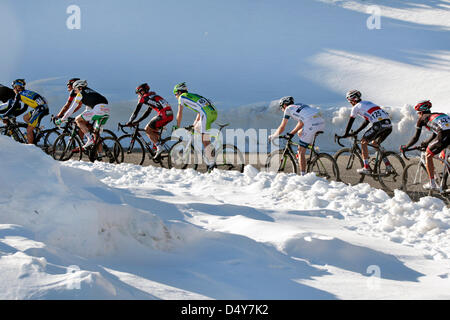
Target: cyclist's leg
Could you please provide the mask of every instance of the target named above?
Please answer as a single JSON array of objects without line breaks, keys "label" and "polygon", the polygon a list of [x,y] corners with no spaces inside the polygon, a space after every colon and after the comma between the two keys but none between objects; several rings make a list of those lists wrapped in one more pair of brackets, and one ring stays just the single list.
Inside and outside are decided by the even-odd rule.
[{"label": "cyclist's leg", "polygon": [[426,153],[426,168],[430,179],[430,183],[433,184],[435,175],[435,168],[434,164],[433,157],[449,146],[450,142],[450,130],[445,130],[447,131],[442,131],[437,135],[435,139],[431,141],[427,148]]},{"label": "cyclist's leg", "polygon": [[315,135],[318,131],[322,131],[324,128],[324,122],[314,123],[310,123],[306,122],[299,133],[299,143],[300,147],[298,148],[299,162],[300,174],[305,173],[307,169],[306,155],[306,151],[313,142]]},{"label": "cyclist's leg", "polygon": [[209,132],[211,128],[212,123],[217,119],[217,110],[207,109],[200,113],[200,117],[202,138],[202,142],[205,149],[205,153],[208,166],[212,165],[215,159],[214,154],[214,149],[211,144]]},{"label": "cyclist's leg", "polygon": [[33,133],[34,128],[31,124],[31,122],[30,121],[33,114],[37,110],[32,110],[34,111],[27,112],[23,117],[24,122],[28,124],[27,131],[27,142],[30,144],[32,144],[34,139],[34,131]]},{"label": "cyclist's leg", "polygon": [[46,105],[40,105],[42,106],[37,106],[34,110],[26,114],[23,118],[24,121],[28,124],[27,131],[27,139],[29,144],[32,144],[34,141],[34,132],[35,128],[39,126],[42,118],[49,113],[48,108]]},{"label": "cyclist's leg", "polygon": [[363,135],[362,139],[361,140],[361,151],[364,164],[364,169],[369,170],[370,170],[370,166],[369,165],[370,159],[368,149],[368,144],[369,142],[374,140],[378,137],[380,129],[380,125],[378,123],[374,123]]},{"label": "cyclist's leg", "polygon": [[155,147],[159,139],[159,125],[162,119],[163,118],[159,115],[158,115],[154,117],[150,120],[150,121],[145,128],[145,131],[150,140],[152,141]]}]

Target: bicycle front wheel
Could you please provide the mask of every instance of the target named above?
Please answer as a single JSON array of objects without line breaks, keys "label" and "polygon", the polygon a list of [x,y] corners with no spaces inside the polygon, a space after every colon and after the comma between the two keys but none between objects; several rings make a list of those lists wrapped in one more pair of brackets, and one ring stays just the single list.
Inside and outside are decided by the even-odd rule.
[{"label": "bicycle front wheel", "polygon": [[53,145],[52,155],[55,160],[66,161],[71,159],[76,160],[81,160],[82,156],[82,146],[81,142],[78,137],[72,137],[70,133],[66,133],[59,136],[55,141]]},{"label": "bicycle front wheel", "polygon": [[387,151],[382,154],[377,166],[376,171],[378,175],[378,180],[383,188],[387,191],[393,191],[397,189],[401,190],[403,185],[402,175],[404,170],[405,164],[402,158],[396,153],[392,151]]},{"label": "bicycle front wheel", "polygon": [[244,157],[240,150],[234,145],[224,144],[220,149],[216,150],[215,160],[216,168],[224,170],[233,170],[238,171],[242,173],[244,169],[245,162]]},{"label": "bicycle front wheel", "polygon": [[298,171],[296,162],[294,157],[288,152],[283,153],[283,150],[278,150],[270,153],[266,161],[265,167],[266,171],[271,172],[276,172],[293,173],[297,174]]},{"label": "bicycle front wheel", "polygon": [[96,161],[99,161],[107,163],[115,163],[119,164],[123,162],[124,158],[124,154],[123,149],[121,145],[118,140],[111,136],[107,136],[102,138],[102,142],[101,147],[102,154],[101,158],[97,153]]},{"label": "bicycle front wheel", "polygon": [[123,162],[127,163],[131,163],[141,165],[145,162],[145,149],[143,144],[140,139],[133,139],[133,135],[129,134],[128,135],[124,135],[119,138],[118,141],[122,147],[123,151],[123,155],[124,157]]},{"label": "bicycle front wheel", "polygon": [[421,198],[428,195],[430,191],[424,190],[423,185],[429,181],[428,174],[424,165],[419,161],[417,161],[406,166],[402,175],[403,189],[410,197],[412,200],[417,201]]},{"label": "bicycle front wheel", "polygon": [[359,153],[354,152],[349,148],[345,148],[338,151],[334,156],[334,158],[338,166],[339,173],[339,177],[340,181],[350,185],[355,185],[359,183],[362,183],[365,177],[364,175],[357,172],[357,169],[363,168],[364,163]]},{"label": "bicycle front wheel", "polygon": [[308,172],[312,172],[316,174],[316,176],[330,180],[335,181],[339,181],[339,170],[336,162],[334,158],[328,154],[324,153],[320,153],[314,157],[310,164],[308,168]]},{"label": "bicycle front wheel", "polygon": [[194,147],[189,143],[185,141],[179,141],[173,145],[169,151],[168,162],[168,168],[185,169],[189,168],[197,170],[199,159],[198,155],[195,151]]},{"label": "bicycle front wheel", "polygon": [[44,139],[42,146],[38,145],[44,152],[51,155],[53,152],[53,146],[57,138],[59,137],[60,133],[58,130],[59,129],[53,128],[55,129],[50,130],[45,134]]}]

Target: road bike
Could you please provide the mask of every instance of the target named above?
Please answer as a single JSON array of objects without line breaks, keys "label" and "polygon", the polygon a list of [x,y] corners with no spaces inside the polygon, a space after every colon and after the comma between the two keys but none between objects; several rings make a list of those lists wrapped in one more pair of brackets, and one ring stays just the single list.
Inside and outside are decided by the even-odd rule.
[{"label": "road bike", "polygon": [[[309,173],[313,172],[318,176],[328,180],[339,181],[339,169],[334,158],[330,155],[326,153],[320,153],[318,147],[315,146],[317,136],[323,133],[323,131],[318,131],[315,135],[312,144],[307,149],[310,153],[306,157],[306,172]],[[286,140],[285,147],[271,152],[268,157],[265,164],[265,169],[270,172],[276,172],[293,173],[298,174],[298,170],[296,154],[294,151],[294,147],[300,147],[300,145],[292,141],[292,136],[285,135],[277,137],[282,140]]]}]

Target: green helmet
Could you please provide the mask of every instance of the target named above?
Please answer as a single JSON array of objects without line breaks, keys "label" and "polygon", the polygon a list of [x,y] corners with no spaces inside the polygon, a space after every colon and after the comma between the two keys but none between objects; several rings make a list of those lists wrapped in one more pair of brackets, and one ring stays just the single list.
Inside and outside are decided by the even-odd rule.
[{"label": "green helmet", "polygon": [[176,95],[178,91],[186,91],[187,93],[188,89],[187,86],[185,82],[183,82],[178,84],[174,87],[173,91],[174,95]]}]

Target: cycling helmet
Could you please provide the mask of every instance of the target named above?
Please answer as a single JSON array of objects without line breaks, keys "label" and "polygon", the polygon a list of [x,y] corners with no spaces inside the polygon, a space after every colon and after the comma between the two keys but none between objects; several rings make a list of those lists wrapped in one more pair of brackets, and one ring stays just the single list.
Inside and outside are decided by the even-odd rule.
[{"label": "cycling helmet", "polygon": [[361,100],[361,96],[362,96],[361,92],[357,90],[349,90],[346,95],[346,99],[349,101],[355,101]]},{"label": "cycling helmet", "polygon": [[74,82],[78,81],[79,80],[81,79],[79,78],[74,78],[70,79],[67,83],[67,86],[73,86]]},{"label": "cycling helmet", "polygon": [[279,100],[279,107],[282,108],[285,104],[290,105],[294,104],[294,98],[291,96],[287,96],[282,98]]},{"label": "cycling helmet", "polygon": [[432,102],[431,104],[430,100],[422,100],[424,101],[419,101],[414,108],[417,112],[430,112],[431,106],[432,108]]},{"label": "cycling helmet", "polygon": [[149,92],[150,88],[150,86],[146,83],[144,83],[140,85],[136,88],[135,93],[137,94],[141,92],[141,91],[145,91],[145,93]]},{"label": "cycling helmet", "polygon": [[73,88],[76,89],[74,88],[79,88],[79,89],[87,87],[88,84],[86,80],[78,80],[73,83]]},{"label": "cycling helmet", "polygon": [[18,86],[25,87],[26,83],[24,79],[17,79],[13,81],[12,84],[12,88],[15,88],[13,87]]},{"label": "cycling helmet", "polygon": [[174,88],[173,93],[176,95],[178,91],[183,91],[187,92],[188,90],[187,86],[185,82],[184,82],[177,84]]}]

